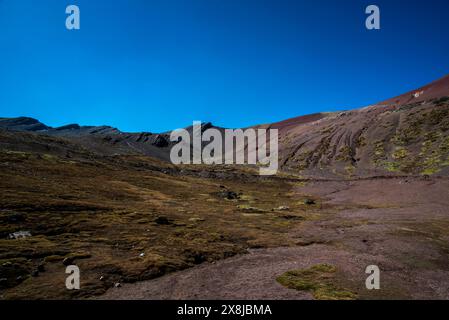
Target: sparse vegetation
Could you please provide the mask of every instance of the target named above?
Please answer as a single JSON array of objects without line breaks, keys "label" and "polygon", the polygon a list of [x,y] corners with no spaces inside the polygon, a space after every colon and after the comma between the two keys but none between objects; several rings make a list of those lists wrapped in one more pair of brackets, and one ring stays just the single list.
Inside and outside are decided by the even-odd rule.
[{"label": "sparse vegetation", "polygon": [[403,147],[399,147],[393,152],[392,157],[393,159],[398,160],[402,160],[409,156],[409,152]]},{"label": "sparse vegetation", "polygon": [[334,266],[327,264],[319,264],[307,269],[291,270],[281,275],[276,279],[279,283],[288,288],[303,291],[308,291],[312,293],[315,299],[322,300],[352,300],[357,298],[357,295],[349,290],[339,287],[336,283],[336,274],[337,270]]},{"label": "sparse vegetation", "polygon": [[[0,270],[7,279],[1,293],[5,299],[26,298],[55,298],[62,299],[88,297],[103,293],[116,282],[131,282],[153,278],[206,261],[213,261],[244,252],[249,248],[293,245],[286,235],[288,228],[302,222],[303,217],[289,219],[287,214],[280,214],[271,209],[287,206],[293,210],[305,210],[287,195],[294,184],[282,179],[261,179],[255,170],[220,167],[208,171],[212,178],[205,177],[201,166],[185,166],[183,175],[177,175],[170,165],[146,157],[130,156],[72,158],[69,164],[65,158],[54,155],[42,157],[34,153],[2,151],[0,155],[0,163],[8,165],[8,170],[1,170],[0,199],[2,206],[0,213]],[[76,263],[83,272],[83,290],[73,293],[64,289],[65,264]],[[32,237],[14,240],[6,239],[9,233],[29,229]],[[42,263],[46,266],[44,271],[35,272]],[[253,187],[256,180],[257,188]]]},{"label": "sparse vegetation", "polygon": [[337,161],[347,162],[351,161],[352,157],[352,150],[349,145],[348,147],[347,145],[342,147],[341,147],[336,158]]},{"label": "sparse vegetation", "polygon": [[[404,265],[430,269],[436,266],[447,271],[448,233],[438,193],[430,206],[427,198],[417,210],[413,199],[409,201],[419,213],[408,217],[405,209],[399,215],[390,215],[390,210],[406,208],[407,202],[398,201],[391,205],[390,193],[383,189],[384,184],[391,183],[393,196],[399,198],[412,186],[429,190],[437,183],[447,188],[447,179],[431,175],[447,175],[449,163],[449,97],[432,101],[397,106],[380,110],[375,107],[340,114],[301,126],[288,122],[285,139],[281,139],[280,166],[293,172],[284,171],[273,177],[260,177],[256,166],[252,167],[184,165],[177,166],[135,153],[118,154],[102,151],[105,144],[119,143],[115,135],[102,136],[98,153],[86,148],[93,140],[89,140],[85,147],[72,141],[44,135],[0,130],[0,203],[0,299],[56,299],[87,298],[102,294],[118,282],[124,283],[150,279],[200,264],[246,253],[248,249],[299,246],[303,249],[323,248],[348,253],[347,248],[366,254],[368,245],[385,254],[389,245],[399,243],[396,238],[388,238],[386,244],[371,246],[372,242],[381,241],[379,234],[394,223],[393,229],[411,221],[422,221],[420,225],[394,232],[394,237],[411,236],[436,247],[440,255],[433,253],[433,260],[423,261],[420,255],[431,246],[418,246],[414,256],[399,258]],[[328,264],[319,264],[306,269],[288,271],[276,279],[287,288],[310,292],[317,299],[356,299],[364,296],[347,289],[346,280],[336,267]],[[75,263],[83,270],[82,291],[69,292],[64,288],[65,265]],[[433,209],[435,221],[424,221]],[[148,138],[152,134],[140,134],[139,141]],[[382,199],[373,204],[376,191]],[[376,183],[376,188],[371,192],[369,183]],[[296,266],[290,264],[278,273]],[[333,263],[343,265],[334,256]],[[345,214],[337,216],[342,209]],[[124,143],[117,147],[126,148]]]},{"label": "sparse vegetation", "polygon": [[373,151],[373,156],[372,154],[373,161],[376,166],[380,166],[381,162],[385,159],[386,154],[383,141],[376,141],[374,142]]}]

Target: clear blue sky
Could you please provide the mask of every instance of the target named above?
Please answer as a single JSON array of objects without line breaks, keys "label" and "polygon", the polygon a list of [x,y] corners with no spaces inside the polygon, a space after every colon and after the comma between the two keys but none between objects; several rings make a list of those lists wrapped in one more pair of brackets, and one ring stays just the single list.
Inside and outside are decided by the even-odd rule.
[{"label": "clear blue sky", "polygon": [[[272,0],[10,0],[0,0],[0,117],[28,116],[37,118],[48,125],[56,126],[71,123],[90,125],[108,124],[125,131],[143,131],[158,132],[187,126],[194,120],[211,121],[217,125],[228,127],[239,127],[276,121],[304,114],[361,107],[418,87],[449,73],[449,0],[404,1],[400,0]],[[365,7],[370,4],[378,4],[381,10],[381,31],[365,30]],[[81,31],[65,30],[65,7],[69,4],[79,5],[81,12]]]}]

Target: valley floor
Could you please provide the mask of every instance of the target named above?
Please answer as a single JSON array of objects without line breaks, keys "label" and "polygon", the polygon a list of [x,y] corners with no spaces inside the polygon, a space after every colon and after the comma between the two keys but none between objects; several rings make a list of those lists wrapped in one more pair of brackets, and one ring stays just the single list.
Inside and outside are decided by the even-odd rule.
[{"label": "valley floor", "polygon": [[[354,298],[363,299],[384,298],[449,299],[449,179],[434,177],[390,177],[344,181],[308,180],[286,175],[263,178],[250,168],[185,166],[178,167],[143,156],[97,156],[78,149],[68,154],[54,147],[43,150],[32,147],[39,151],[1,149],[0,157],[0,299],[267,299]],[[65,286],[66,266],[76,264],[81,269],[81,290],[68,291]],[[381,270],[381,289],[369,291],[365,287],[365,267],[376,264]],[[285,272],[298,269],[292,279]],[[288,289],[281,284],[296,287],[301,290]]]},{"label": "valley floor", "polygon": [[[346,182],[314,182],[295,188],[295,193],[299,198],[306,194],[322,198],[324,203],[331,204],[333,209],[323,209],[318,218],[305,222],[289,231],[289,237],[295,240],[297,246],[257,249],[250,249],[249,253],[212,263],[207,263],[155,279],[110,289],[101,299],[313,299],[312,291],[301,291],[285,288],[275,280],[278,276],[289,270],[306,269],[312,266],[325,263],[337,267],[336,282],[355,293],[359,299],[449,299],[449,179],[395,178],[379,178]],[[377,265],[381,271],[381,290],[368,291],[365,286],[365,268],[369,265]]]}]

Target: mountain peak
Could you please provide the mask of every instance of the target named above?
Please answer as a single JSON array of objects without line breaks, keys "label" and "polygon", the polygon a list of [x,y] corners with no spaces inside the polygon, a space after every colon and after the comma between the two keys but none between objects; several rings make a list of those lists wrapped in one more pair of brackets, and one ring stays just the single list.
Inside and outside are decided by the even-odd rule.
[{"label": "mountain peak", "polygon": [[51,128],[42,123],[36,119],[29,117],[18,117],[16,118],[7,118],[1,119],[0,124],[0,128],[5,128],[18,131],[40,131],[47,130]]}]

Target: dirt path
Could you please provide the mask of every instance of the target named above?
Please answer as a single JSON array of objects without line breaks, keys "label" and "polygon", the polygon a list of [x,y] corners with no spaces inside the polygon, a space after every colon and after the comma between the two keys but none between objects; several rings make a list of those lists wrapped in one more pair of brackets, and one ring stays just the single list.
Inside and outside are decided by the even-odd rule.
[{"label": "dirt path", "polygon": [[[328,263],[336,266],[343,281],[362,298],[382,298],[449,299],[449,180],[397,179],[377,179],[351,182],[316,182],[294,190],[299,194],[321,195],[329,203],[347,206],[335,213],[327,213],[315,221],[308,221],[290,234],[302,246],[251,250],[248,254],[234,257],[214,263],[207,263],[153,280],[132,284],[125,284],[121,287],[111,289],[100,299],[312,299],[311,293],[286,289],[275,281],[276,277],[291,269],[308,268],[319,263]],[[381,290],[374,292],[365,289],[365,267],[372,264],[378,265],[381,270]]]},{"label": "dirt path", "polygon": [[[154,280],[131,284],[126,284],[122,287],[109,290],[102,298],[107,299],[274,299],[312,299],[310,293],[287,289],[276,282],[275,277],[290,269],[305,268],[314,264],[326,262],[336,263],[351,260],[351,257],[342,251],[337,252],[332,251],[332,259],[325,258],[330,252],[326,246],[318,245],[314,245],[306,247],[264,249],[251,250],[248,254],[235,257],[214,263],[206,263],[196,267],[159,278]],[[315,254],[319,252],[323,256],[319,257]]]}]

